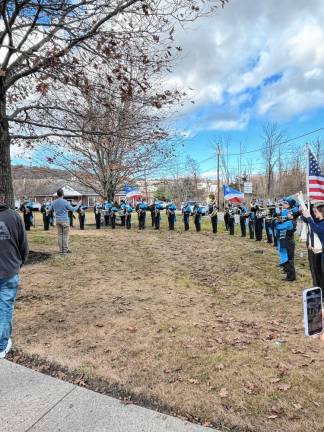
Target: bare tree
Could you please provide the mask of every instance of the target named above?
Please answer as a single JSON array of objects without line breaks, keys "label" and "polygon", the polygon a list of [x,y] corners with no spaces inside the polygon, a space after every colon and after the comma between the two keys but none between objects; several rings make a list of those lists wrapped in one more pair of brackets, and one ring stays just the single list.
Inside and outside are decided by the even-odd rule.
[{"label": "bare tree", "polygon": [[[36,122],[34,116],[40,109],[60,111],[58,106],[42,106],[30,96],[36,91],[40,94],[46,93],[51,85],[58,82],[65,84],[77,80],[82,69],[82,59],[86,52],[93,56],[92,66],[118,60],[124,41],[136,38],[141,41],[155,41],[158,46],[162,41],[164,47],[171,47],[162,54],[171,58],[179,48],[175,44],[173,36],[175,23],[195,19],[199,16],[210,13],[216,7],[224,4],[226,0],[166,0],[162,2],[158,0],[145,1],[139,0],[4,0],[0,1],[0,49],[1,53],[0,74],[0,196],[3,196],[12,207],[14,202],[10,158],[10,145],[13,140],[24,140],[30,146],[35,141],[52,136],[73,137],[81,131],[64,130],[55,124],[53,128],[50,118],[46,124]],[[137,52],[142,62],[148,61],[148,53],[155,50],[150,49]],[[24,133],[14,132],[17,125],[25,126]],[[115,75],[119,78],[122,71],[118,68]],[[159,68],[159,55],[155,60],[156,67]],[[13,109],[8,109],[9,104]]]},{"label": "bare tree", "polygon": [[264,159],[265,163],[266,179],[266,191],[267,197],[272,197],[273,188],[274,170],[276,165],[278,161],[278,149],[283,140],[283,134],[276,123],[268,123],[263,126],[263,146],[262,155]]}]

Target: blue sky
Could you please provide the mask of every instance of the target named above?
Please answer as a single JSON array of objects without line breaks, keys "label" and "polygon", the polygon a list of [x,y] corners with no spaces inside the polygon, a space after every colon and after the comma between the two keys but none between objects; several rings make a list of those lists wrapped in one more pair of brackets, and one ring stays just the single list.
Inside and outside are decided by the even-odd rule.
[{"label": "blue sky", "polygon": [[[176,129],[184,137],[184,152],[200,161],[213,156],[212,140],[221,139],[230,143],[230,153],[239,153],[240,142],[246,152],[262,147],[262,126],[267,122],[276,122],[289,139],[324,126],[324,34],[323,30],[324,2],[320,0],[282,0],[279,5],[278,1],[231,0],[228,5],[214,16],[195,23],[178,33],[185,55],[178,64],[170,80],[172,85],[193,89],[190,95],[195,101],[194,105],[189,104],[177,117],[174,123]],[[243,155],[242,164],[250,167],[255,172],[262,171],[262,152],[257,152]],[[324,130],[293,142],[296,149],[313,140],[324,137]],[[210,160],[201,164],[201,171],[211,175],[217,164]],[[291,142],[288,150],[286,145],[282,146],[288,164],[293,151]],[[233,156],[228,158],[230,166],[237,167],[237,156]]]}]

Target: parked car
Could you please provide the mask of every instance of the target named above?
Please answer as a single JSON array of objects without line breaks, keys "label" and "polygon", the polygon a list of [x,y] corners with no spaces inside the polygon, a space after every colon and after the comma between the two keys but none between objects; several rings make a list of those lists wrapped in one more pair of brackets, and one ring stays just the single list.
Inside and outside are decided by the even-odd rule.
[{"label": "parked car", "polygon": [[39,211],[41,210],[41,206],[43,206],[38,202],[31,202],[33,211]]}]

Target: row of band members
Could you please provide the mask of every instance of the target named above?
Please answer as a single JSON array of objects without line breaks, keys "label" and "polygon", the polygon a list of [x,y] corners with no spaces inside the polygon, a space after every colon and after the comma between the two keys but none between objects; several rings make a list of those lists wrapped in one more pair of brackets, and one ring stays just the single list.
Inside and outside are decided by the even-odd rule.
[{"label": "row of band members", "polygon": [[[292,281],[296,279],[296,274],[294,264],[294,255],[295,251],[294,234],[296,227],[296,220],[300,214],[296,200],[287,197],[280,205],[269,205],[264,207],[262,202],[252,201],[249,210],[245,203],[238,205],[230,205],[225,208],[224,215],[225,226],[230,235],[234,235],[235,219],[236,214],[239,218],[242,238],[246,236],[246,226],[248,225],[250,239],[262,240],[263,227],[265,229],[268,243],[273,243],[277,249],[279,257],[279,264],[286,275],[285,280]],[[149,205],[143,198],[134,208],[128,202],[123,201],[118,205],[109,201],[96,203],[93,209],[95,214],[96,228],[100,229],[102,223],[113,228],[116,226],[116,215],[119,214],[121,221],[121,225],[131,229],[131,220],[133,212],[137,212],[140,230],[145,228],[147,210],[151,211],[151,223],[158,231],[160,227],[161,211],[166,210],[170,230],[174,230],[176,219],[176,206],[172,201],[165,206],[162,202],[154,202]],[[185,231],[189,230],[189,224],[190,216],[193,215],[196,231],[201,231],[201,218],[205,210],[197,204],[192,207],[188,202],[182,210]],[[215,196],[211,195],[209,199],[208,212],[211,222],[213,232],[217,233],[218,215],[218,209]],[[50,210],[50,203],[44,204],[41,209],[43,216],[44,228],[46,231],[53,222],[54,216]],[[21,207],[24,217],[26,229],[29,230],[31,225],[32,210],[30,205],[24,203]],[[78,211],[80,228],[84,230],[86,206],[82,206]],[[313,276],[312,268],[317,268],[314,263],[310,251],[309,254],[310,265]],[[70,225],[73,226],[73,214],[71,211],[70,220]]]},{"label": "row of band members", "polygon": [[[176,219],[176,212],[177,208],[173,202],[170,202],[165,206],[163,202],[155,201],[149,204],[143,199],[136,204],[135,208],[129,203],[123,199],[119,205],[110,201],[100,202],[96,202],[93,209],[95,214],[96,228],[99,229],[103,225],[115,228],[117,214],[120,216],[121,226],[125,226],[127,229],[131,229],[131,221],[133,212],[136,211],[138,216],[139,228],[144,230],[146,223],[146,213],[150,210],[152,226],[156,229],[160,229],[161,215],[161,211],[165,210],[168,217],[169,230],[174,230]],[[224,213],[224,221],[226,230],[229,231],[230,235],[234,235],[235,227],[235,217],[239,216],[239,220],[242,238],[246,236],[246,226],[248,225],[250,239],[262,240],[262,236],[263,228],[265,228],[268,243],[273,243],[273,217],[276,212],[276,207],[271,205],[264,208],[261,201],[252,200],[249,211],[246,204],[225,206]],[[205,213],[205,209],[197,204],[193,206],[188,203],[182,209],[184,227],[186,231],[190,229],[190,216],[194,216],[194,222],[196,231],[201,231],[201,217]],[[210,218],[213,233],[217,233],[218,217],[218,207],[214,195],[209,195],[208,214]],[[30,230],[34,223],[32,203],[26,201],[20,206],[20,211],[22,211],[26,230]],[[43,218],[44,230],[48,230],[50,226],[54,226],[54,214],[50,207],[50,203],[44,202],[41,207],[41,211]],[[81,231],[84,229],[87,206],[81,206],[77,212]],[[72,212],[69,212],[70,227],[73,227],[75,217]],[[276,246],[276,238],[274,242]]]}]

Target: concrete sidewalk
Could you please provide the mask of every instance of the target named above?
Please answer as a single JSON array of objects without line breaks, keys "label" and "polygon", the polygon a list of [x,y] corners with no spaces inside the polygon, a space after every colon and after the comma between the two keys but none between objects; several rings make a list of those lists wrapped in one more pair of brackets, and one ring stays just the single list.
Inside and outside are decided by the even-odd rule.
[{"label": "concrete sidewalk", "polygon": [[119,400],[67,383],[5,360],[0,360],[0,432],[7,432],[98,432],[214,432],[216,430],[199,426],[147,409],[133,405],[123,405]]}]

